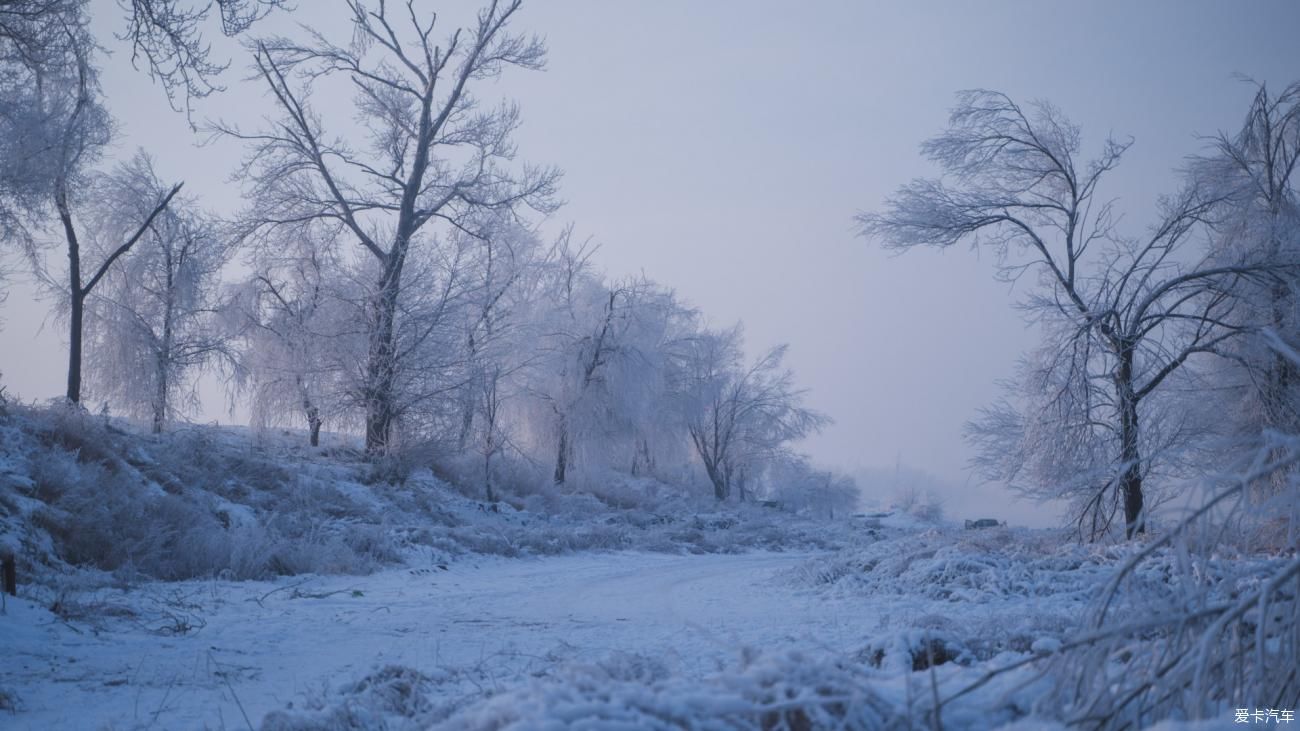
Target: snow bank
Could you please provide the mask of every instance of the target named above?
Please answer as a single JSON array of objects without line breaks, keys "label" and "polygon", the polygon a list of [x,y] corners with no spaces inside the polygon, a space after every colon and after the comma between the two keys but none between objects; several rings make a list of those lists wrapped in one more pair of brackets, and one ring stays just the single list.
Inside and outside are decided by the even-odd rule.
[{"label": "snow bank", "polygon": [[10,406],[0,419],[0,548],[16,554],[25,583],[59,583],[58,575],[73,567],[111,571],[113,580],[219,578],[244,580],[303,574],[368,574],[386,565],[437,566],[473,555],[536,556],[588,551],[635,550],[674,553],[718,553],[827,547],[841,543],[848,525],[832,526],[745,504],[721,509],[710,499],[647,480],[630,480],[594,494],[541,488],[503,491],[507,499],[493,504],[479,502],[426,469],[379,469],[348,449],[317,449],[232,428],[186,427],[164,435],[137,434],[119,424],[72,409]]}]

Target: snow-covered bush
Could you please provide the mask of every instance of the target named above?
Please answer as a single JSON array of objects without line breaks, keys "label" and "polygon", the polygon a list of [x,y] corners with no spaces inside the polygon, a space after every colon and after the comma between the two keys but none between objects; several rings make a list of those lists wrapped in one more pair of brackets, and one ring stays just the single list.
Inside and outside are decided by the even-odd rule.
[{"label": "snow-covered bush", "polygon": [[[1067,719],[1093,728],[1114,729],[1145,726],[1164,719],[1208,719],[1229,716],[1235,708],[1293,708],[1300,700],[1300,549],[1295,512],[1300,496],[1295,466],[1300,463],[1300,438],[1275,436],[1267,438],[1253,463],[1238,478],[1216,487],[1202,506],[1126,561],[1100,596],[1085,627],[1053,663],[1049,671],[1061,679],[1055,699]],[[1251,528],[1281,522],[1287,544],[1273,547],[1272,556],[1240,552],[1255,534]],[[1164,577],[1165,591],[1151,591],[1150,573]],[[1253,489],[1267,483],[1269,490]]]},{"label": "snow-covered bush", "polygon": [[790,652],[764,654],[746,650],[736,665],[700,681],[674,672],[656,659],[620,653],[599,662],[568,665],[552,674],[455,708],[450,704],[441,706],[429,697],[440,679],[408,668],[389,667],[339,689],[336,702],[309,711],[274,711],[262,721],[261,731],[303,731],[321,729],[344,731],[374,731],[391,728],[421,728],[464,731],[518,731],[547,728],[586,729],[637,729],[641,731],[674,731],[685,728],[724,731],[835,728],[863,731],[898,727],[897,707],[872,688],[876,672],[860,663],[821,655]]}]

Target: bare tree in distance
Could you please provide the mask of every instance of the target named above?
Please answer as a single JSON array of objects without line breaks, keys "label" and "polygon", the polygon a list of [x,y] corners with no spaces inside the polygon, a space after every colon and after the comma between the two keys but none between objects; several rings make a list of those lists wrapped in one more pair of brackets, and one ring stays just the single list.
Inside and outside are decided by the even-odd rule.
[{"label": "bare tree in distance", "polygon": [[726,331],[701,333],[690,341],[682,383],[690,439],[713,487],[716,500],[722,501],[731,497],[733,487],[743,487],[747,472],[756,472],[763,461],[771,462],[784,455],[790,442],[819,431],[830,422],[829,417],[801,406],[803,393],[794,387],[793,374],[782,365],[787,346],[779,346],[764,353],[748,367],[743,365],[741,329],[737,327]]},{"label": "bare tree in distance", "polygon": [[[898,250],[923,245],[946,247],[961,242],[995,251],[999,278],[1012,282],[1031,271],[1039,284],[1025,302],[1030,318],[1056,321],[1048,330],[1056,340],[1045,350],[1051,376],[1036,387],[1054,389],[1041,406],[1052,410],[1059,434],[1086,435],[1103,443],[1110,475],[1077,503],[1079,525],[1095,537],[1108,526],[1115,511],[1123,510],[1127,537],[1145,531],[1143,480],[1149,455],[1143,454],[1142,403],[1196,354],[1218,352],[1223,343],[1243,331],[1231,318],[1242,281],[1270,277],[1268,265],[1246,260],[1220,265],[1205,258],[1188,267],[1185,247],[1195,230],[1206,222],[1218,199],[1195,185],[1160,202],[1160,221],[1140,240],[1118,236],[1111,202],[1097,197],[1098,184],[1117,164],[1130,143],[1106,140],[1097,159],[1079,164],[1080,132],[1054,106],[1040,101],[1026,110],[1001,93],[977,90],[960,93],[947,130],[923,144],[922,152],[944,169],[944,179],[912,181],[889,200],[886,213],[858,215],[861,231]],[[1015,435],[1014,406],[1003,405],[988,414],[983,426]],[[996,478],[1014,477],[1016,468],[1001,468],[995,454],[984,464]],[[1056,489],[1049,481],[1029,488],[1039,493]],[[992,439],[993,452],[1005,447],[1006,439]]]},{"label": "bare tree in distance", "polygon": [[342,375],[346,353],[338,341],[347,339],[352,317],[345,290],[338,280],[336,231],[328,226],[313,224],[282,231],[250,254],[254,273],[240,286],[235,305],[243,346],[240,350],[239,386],[251,392],[253,422],[260,427],[299,420],[307,426],[309,446],[317,447],[325,421],[344,413]]},{"label": "bare tree in distance", "polygon": [[[557,170],[525,166],[514,172],[509,164],[516,154],[509,138],[519,123],[518,108],[510,104],[484,109],[470,93],[470,88],[500,75],[506,67],[541,69],[546,54],[541,40],[510,33],[508,28],[522,1],[491,2],[468,28],[454,30],[443,45],[433,39],[439,16],[419,13],[413,2],[406,3],[400,18],[393,18],[388,5],[348,0],[355,33],[351,45],[340,47],[311,30],[306,44],[279,37],[256,44],[256,71],[271,93],[278,118],[258,133],[219,125],[220,132],[245,141],[251,150],[240,172],[249,182],[250,206],[242,218],[252,238],[311,219],[340,223],[378,271],[368,307],[369,345],[361,397],[365,405],[366,451],[373,456],[386,452],[397,413],[395,388],[402,366],[395,335],[406,266],[412,250],[437,244],[429,224],[471,228],[479,210],[510,211],[525,205],[544,211],[552,210]],[[367,132],[364,152],[328,132],[323,120],[311,109],[309,95],[315,85],[334,78],[346,80],[355,91],[362,126]]]}]

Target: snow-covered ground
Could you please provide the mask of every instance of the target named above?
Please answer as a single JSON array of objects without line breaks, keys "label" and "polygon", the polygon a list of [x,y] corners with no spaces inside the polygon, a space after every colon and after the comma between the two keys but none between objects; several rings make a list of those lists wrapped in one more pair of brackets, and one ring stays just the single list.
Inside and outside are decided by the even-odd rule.
[{"label": "snow-covered ground", "polygon": [[[912,651],[926,638],[1023,638],[1021,652],[1053,639],[1023,634],[1048,628],[1061,632],[1080,606],[1078,593],[1045,587],[1030,603],[1023,592],[990,592],[982,598],[916,593],[845,590],[845,576],[821,573],[844,559],[828,554],[667,555],[623,552],[521,559],[486,558],[418,569],[389,570],[363,577],[294,577],[272,582],[199,581],[145,584],[126,591],[104,589],[66,598],[65,620],[30,601],[12,601],[0,629],[0,645],[10,648],[10,661],[0,667],[0,686],[17,697],[22,711],[0,721],[15,728],[384,728],[379,719],[412,729],[448,719],[452,728],[502,708],[475,709],[494,696],[512,710],[540,691],[528,686],[592,666],[649,685],[667,678],[688,685],[784,653],[808,653],[801,666],[852,657],[896,711],[924,687],[911,687]],[[357,696],[360,684],[396,681],[419,701],[408,708]],[[881,544],[910,565],[935,558],[905,532]],[[981,662],[941,666],[944,688],[975,678]],[[989,644],[981,661],[1011,652]],[[497,717],[476,727],[501,728]],[[1017,715],[1011,702],[1002,721]]]},{"label": "snow-covered ground", "polygon": [[0,628],[0,646],[8,647],[8,659],[0,668],[0,684],[22,700],[21,714],[0,716],[0,724],[25,729],[76,728],[243,728],[245,715],[255,726],[271,710],[303,706],[345,683],[389,665],[407,667],[446,681],[437,700],[452,706],[551,670],[559,663],[599,660],[622,653],[656,657],[689,676],[700,677],[734,662],[739,648],[796,645],[843,650],[860,644],[865,629],[875,623],[873,603],[865,598],[827,600],[780,578],[809,557],[802,555],[770,554],[683,556],[620,553],[519,560],[489,559],[418,571],[391,570],[364,577],[301,577],[274,582],[190,582],[146,585],[128,592],[102,591],[80,599],[95,616],[67,623],[33,602],[12,599]]}]

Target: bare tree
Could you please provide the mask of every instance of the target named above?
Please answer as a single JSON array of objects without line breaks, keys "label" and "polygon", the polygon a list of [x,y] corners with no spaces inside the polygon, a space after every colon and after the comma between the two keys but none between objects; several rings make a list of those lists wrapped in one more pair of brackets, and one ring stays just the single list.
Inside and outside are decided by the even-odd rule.
[{"label": "bare tree", "polygon": [[[510,104],[485,110],[469,92],[470,87],[499,76],[506,67],[541,68],[545,53],[541,40],[512,34],[507,30],[522,1],[490,2],[470,27],[454,31],[442,46],[433,40],[438,16],[418,12],[413,2],[405,3],[405,18],[394,19],[386,2],[375,8],[360,0],[347,0],[355,31],[352,44],[340,47],[311,30],[308,44],[277,37],[256,46],[256,68],[277,106],[277,120],[261,132],[249,133],[223,126],[220,131],[248,142],[252,150],[241,171],[251,182],[245,223],[253,236],[307,220],[325,220],[342,224],[378,270],[368,308],[369,353],[362,383],[367,453],[375,455],[387,450],[398,408],[395,390],[402,366],[396,335],[404,275],[412,252],[436,240],[426,229],[432,221],[466,229],[474,224],[473,214],[485,210],[509,211],[523,204],[549,211],[558,172],[525,166],[518,174],[506,165],[515,157],[510,138],[519,121],[518,109]],[[369,148],[362,152],[330,134],[309,103],[310,89],[331,79],[344,79],[354,88]]]},{"label": "bare tree", "polygon": [[553,480],[557,485],[565,483],[575,451],[575,441],[586,426],[583,416],[596,411],[614,394],[608,389],[607,373],[620,360],[628,356],[629,343],[622,338],[629,324],[629,305],[632,300],[632,288],[619,285],[609,287],[588,272],[591,250],[587,247],[569,248],[567,235],[559,248],[556,271],[556,306],[544,347],[549,355],[542,367],[546,369],[545,377],[534,389],[555,416],[553,431],[555,447]]},{"label": "bare tree", "polygon": [[[1052,390],[1036,403],[1055,415],[1037,424],[1053,423],[1076,444],[1104,444],[1111,473],[1080,505],[1079,524],[1090,523],[1094,535],[1109,525],[1109,516],[1122,505],[1127,536],[1144,530],[1146,512],[1143,496],[1142,404],[1197,353],[1212,353],[1241,331],[1229,316],[1237,305],[1235,293],[1243,280],[1268,276],[1265,268],[1249,262],[1217,265],[1208,258],[1186,267],[1185,243],[1218,201],[1195,186],[1162,201],[1159,222],[1143,239],[1122,239],[1115,233],[1111,203],[1096,199],[1097,183],[1116,166],[1128,144],[1107,140],[1098,158],[1080,168],[1075,160],[1080,150],[1080,131],[1050,104],[1037,103],[1027,112],[1000,92],[972,91],[960,93],[948,130],[923,144],[923,152],[944,168],[945,180],[916,180],[899,190],[886,213],[858,216],[863,233],[881,238],[888,247],[904,249],[923,244],[945,247],[962,241],[996,251],[999,277],[1011,281],[1032,270],[1040,283],[1025,305],[1032,317],[1045,321],[1054,344],[1047,348],[1032,388]],[[976,429],[1004,430],[1016,424],[1013,406],[994,409]],[[993,469],[990,474],[1006,478],[1009,470]],[[1079,455],[1096,453],[1080,447]]]},{"label": "bare tree", "polygon": [[[112,267],[87,301],[87,315],[90,323],[87,375],[93,393],[126,405],[128,409],[150,419],[153,433],[160,433],[169,419],[185,407],[178,401],[188,395],[193,402],[193,372],[229,355],[227,337],[219,317],[222,307],[219,276],[233,249],[208,218],[195,209],[195,201],[177,197],[165,211],[154,217],[142,239]],[[102,180],[86,248],[102,256],[151,213],[151,207],[168,193],[148,156],[140,152]]]},{"label": "bare tree", "polygon": [[818,431],[831,421],[828,417],[801,406],[803,392],[794,387],[793,374],[782,366],[786,348],[782,346],[769,350],[748,367],[742,365],[742,336],[739,327],[721,332],[703,332],[692,339],[682,384],[690,439],[720,502],[729,499],[733,487],[743,487],[747,475],[758,471],[762,461],[770,461],[786,455],[785,449],[790,442]]}]

